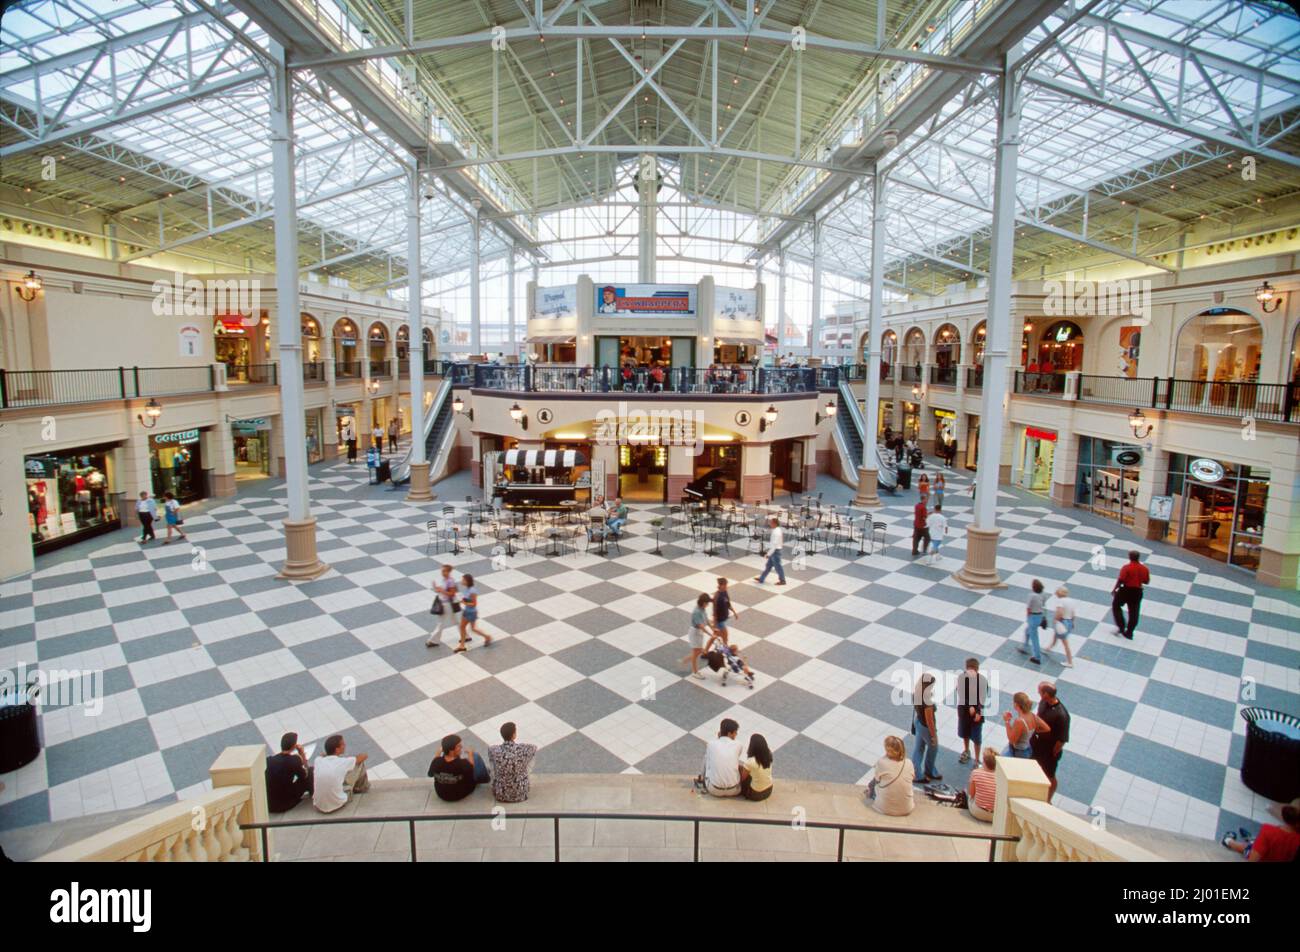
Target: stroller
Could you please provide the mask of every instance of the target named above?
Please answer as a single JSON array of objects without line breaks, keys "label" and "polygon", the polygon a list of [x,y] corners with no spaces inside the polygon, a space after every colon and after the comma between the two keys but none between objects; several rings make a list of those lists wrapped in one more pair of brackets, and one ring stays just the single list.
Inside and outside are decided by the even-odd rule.
[{"label": "stroller", "polygon": [[744,678],[750,691],[754,689],[754,677],[736,651],[723,642],[719,640],[716,648],[711,649],[706,656],[707,662],[711,670],[716,671],[722,670],[721,683],[724,687],[727,683],[728,674],[733,673]]}]

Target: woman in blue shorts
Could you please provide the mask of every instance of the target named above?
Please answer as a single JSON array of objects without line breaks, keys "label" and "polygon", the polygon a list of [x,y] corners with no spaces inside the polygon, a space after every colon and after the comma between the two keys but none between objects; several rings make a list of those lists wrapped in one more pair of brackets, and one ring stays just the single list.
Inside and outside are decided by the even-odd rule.
[{"label": "woman in blue shorts", "polygon": [[462,610],[459,625],[460,642],[454,652],[459,653],[467,651],[467,630],[472,629],[474,633],[478,634],[483,637],[485,646],[489,646],[492,642],[492,637],[483,632],[477,627],[478,613],[478,593],[472,575],[466,574],[462,577],[461,588],[461,600]]}]

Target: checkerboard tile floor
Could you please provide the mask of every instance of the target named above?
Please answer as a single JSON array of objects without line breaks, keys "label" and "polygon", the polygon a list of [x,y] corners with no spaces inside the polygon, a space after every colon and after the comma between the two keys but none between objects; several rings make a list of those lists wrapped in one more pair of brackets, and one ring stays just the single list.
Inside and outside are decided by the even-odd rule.
[{"label": "checkerboard tile floor", "polygon": [[[0,666],[102,672],[102,709],[91,717],[78,705],[46,706],[42,718],[46,746],[37,761],[0,779],[0,829],[184,797],[202,788],[215,753],[230,744],[273,743],[288,729],[310,742],[341,731],[353,751],[369,751],[374,778],[423,776],[439,737],[455,730],[481,750],[504,720],[518,721],[521,737],[544,745],[536,769],[551,772],[695,772],[705,743],[725,715],[766,736],[776,752],[778,776],[863,783],[888,733],[907,737],[911,709],[896,702],[896,686],[914,683],[922,667],[957,672],[973,654],[998,687],[998,708],[1045,677],[1055,678],[1073,718],[1072,737],[1060,768],[1062,806],[1080,813],[1096,808],[1127,821],[1205,837],[1264,817],[1267,805],[1239,781],[1245,730],[1238,712],[1249,703],[1300,713],[1300,601],[1222,567],[1163,547],[1148,560],[1155,578],[1134,643],[1112,636],[1108,618],[1110,580],[1128,548],[1150,549],[1088,515],[1055,510],[1021,494],[1001,493],[999,565],[1010,587],[991,593],[967,592],[950,577],[962,561],[970,507],[965,474],[950,477],[947,507],[953,527],[939,565],[910,560],[910,493],[897,497],[874,517],[887,525],[887,546],[870,554],[787,551],[788,587],[752,583],[761,562],[739,542],[711,556],[678,534],[654,538],[659,507],[635,507],[619,554],[502,555],[482,540],[454,555],[427,551],[426,520],[444,505],[416,507],[358,477],[359,468],[340,462],[312,469],[311,484],[321,557],[332,570],[317,581],[291,585],[274,577],[283,556],[283,487],[251,488],[186,520],[192,547],[113,542],[0,587]],[[732,637],[758,675],[755,688],[683,676],[689,608],[720,576],[728,576],[740,614]],[[1080,606],[1071,670],[1053,653],[1038,669],[1017,651],[1029,581],[1069,585]],[[477,577],[484,628],[498,639],[456,656],[451,630],[438,648],[427,648],[431,579],[442,561]],[[965,784],[952,708],[940,708],[941,771],[949,782]],[[985,740],[1006,744],[999,720]]]}]

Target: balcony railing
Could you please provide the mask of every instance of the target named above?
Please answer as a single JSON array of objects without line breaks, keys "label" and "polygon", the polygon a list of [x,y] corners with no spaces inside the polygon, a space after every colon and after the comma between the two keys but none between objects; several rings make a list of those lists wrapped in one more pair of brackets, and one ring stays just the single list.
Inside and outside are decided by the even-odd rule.
[{"label": "balcony railing", "polygon": [[0,409],[67,404],[193,393],[211,392],[215,390],[215,368],[211,365],[185,367],[143,368],[137,367],[109,369],[8,371],[0,370]]},{"label": "balcony railing", "polygon": [[968,367],[966,373],[966,378],[965,389],[970,390],[981,390],[983,386],[983,368],[981,364],[980,366]]},{"label": "balcony railing", "polygon": [[[1250,417],[1258,421],[1300,423],[1300,383],[1280,384],[1252,382],[1181,380],[1173,378],[1130,378],[1080,374],[1077,397],[1080,402],[1107,404],[1132,408],[1148,408],[1242,419]],[[1046,374],[1017,371],[1014,393],[1038,396],[1064,396],[1065,374]]]},{"label": "balcony railing", "polygon": [[478,364],[453,366],[453,386],[462,374],[472,378],[472,386],[479,389],[525,392],[560,391],[602,393],[630,392],[641,393],[726,394],[775,394],[815,392],[824,385],[838,387],[838,368],[713,368],[672,367],[657,375],[647,368],[635,368],[625,375],[622,368],[580,368],[573,366],[506,366]]},{"label": "balcony railing", "polygon": [[1019,394],[1053,396],[1060,396],[1064,395],[1064,389],[1066,376],[1062,373],[1031,373],[1023,371],[1016,371],[1014,386],[1014,393]]},{"label": "balcony railing", "polygon": [[227,383],[245,383],[253,385],[276,385],[278,381],[278,365],[274,363],[250,365],[242,368],[238,377],[233,379],[228,371],[227,378]]},{"label": "balcony railing", "polygon": [[303,363],[303,376],[304,382],[324,382],[326,378],[325,371],[325,364],[321,361],[311,361]]},{"label": "balcony railing", "polygon": [[1085,375],[1080,374],[1078,400],[1087,402],[1115,404],[1131,407],[1158,407],[1163,391],[1161,378],[1137,378]]},{"label": "balcony railing", "polygon": [[357,360],[335,360],[335,379],[356,378],[362,377],[361,366],[361,361]]},{"label": "balcony railing", "polygon": [[922,368],[920,365],[906,366],[901,366],[900,375],[900,381],[903,383],[921,383],[923,379],[922,372]]},{"label": "balcony railing", "polygon": [[389,361],[385,359],[378,360],[372,359],[369,362],[369,376],[373,378],[386,379],[392,377],[391,365]]},{"label": "balcony railing", "polygon": [[956,366],[930,366],[930,385],[951,388],[956,388],[958,370]]}]

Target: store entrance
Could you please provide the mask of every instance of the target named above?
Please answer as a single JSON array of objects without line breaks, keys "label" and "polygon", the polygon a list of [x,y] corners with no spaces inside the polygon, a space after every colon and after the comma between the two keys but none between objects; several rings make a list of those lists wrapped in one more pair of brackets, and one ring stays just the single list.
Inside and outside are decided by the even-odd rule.
[{"label": "store entrance", "polygon": [[1169,527],[1169,540],[1208,557],[1252,570],[1258,569],[1268,495],[1269,471],[1258,467],[1237,466],[1206,459],[1193,459],[1181,454],[1172,454],[1168,484],[1173,503],[1174,518]]},{"label": "store entrance", "polygon": [[246,382],[249,377],[249,369],[251,361],[251,341],[246,337],[220,335],[215,338],[215,357],[218,362],[225,364],[227,372],[227,380],[231,382]]},{"label": "store entrance", "polygon": [[619,446],[619,495],[627,501],[644,502],[665,502],[667,479],[667,448],[657,444],[625,444]]},{"label": "store entrance", "polygon": [[772,444],[771,457],[772,457],[773,493],[774,499],[778,492],[796,493],[804,491],[804,473],[803,469],[804,445],[800,440],[778,440]]},{"label": "store entrance", "polygon": [[1021,469],[1018,484],[1021,488],[1037,494],[1048,494],[1050,490],[1057,433],[1026,426],[1022,444]]}]

